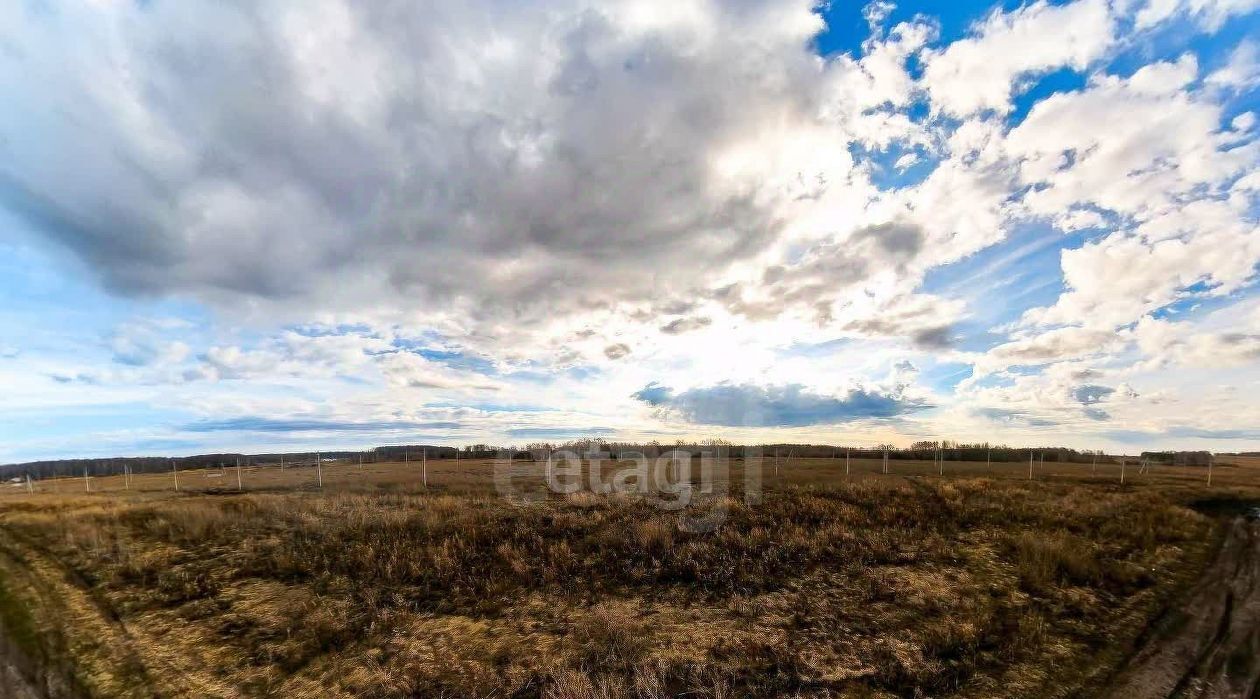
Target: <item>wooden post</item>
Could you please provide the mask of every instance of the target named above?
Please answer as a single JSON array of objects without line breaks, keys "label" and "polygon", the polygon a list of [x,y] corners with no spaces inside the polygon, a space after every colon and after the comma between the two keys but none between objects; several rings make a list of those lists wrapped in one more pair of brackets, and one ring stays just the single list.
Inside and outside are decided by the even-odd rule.
[{"label": "wooden post", "polygon": [[1030,451],[1029,469],[1028,476],[1028,480],[1032,481],[1033,477],[1034,459],[1034,454]]},{"label": "wooden post", "polygon": [[[1214,459],[1214,454],[1209,453],[1209,460],[1207,480],[1207,485],[1210,487],[1212,483],[1212,475]],[[29,475],[28,480],[29,482]]]},{"label": "wooden post", "polygon": [[885,448],[883,452],[883,473],[888,475],[889,469],[889,461],[888,450]]},{"label": "wooden post", "polygon": [[362,473],[363,469],[363,455],[361,452],[358,456],[358,461],[359,469]]},{"label": "wooden post", "polygon": [[285,469],[285,464],[284,455],[283,452],[280,456],[280,467],[282,471]]},{"label": "wooden post", "polygon": [[423,487],[427,488],[427,448],[422,450],[422,479]]},{"label": "wooden post", "polygon": [[938,448],[939,468],[939,476],[943,477],[944,473],[944,468],[943,448]]},{"label": "wooden post", "polygon": [[1097,454],[1094,454],[1091,469],[1091,476],[1096,476],[1097,464],[1098,457]]},{"label": "wooden post", "polygon": [[240,460],[238,457],[236,460],[236,472],[238,484],[238,491],[243,491],[242,470]]},{"label": "wooden post", "polygon": [[88,475],[88,470],[85,465],[83,472],[85,487],[85,492],[90,492],[90,483]]},{"label": "wooden post", "polygon": [[845,469],[846,480],[850,479],[851,472],[850,469],[850,450],[846,448]]},{"label": "wooden post", "polygon": [[986,471],[991,472],[991,448],[986,449]]},{"label": "wooden post", "polygon": [[26,481],[28,492],[28,494],[33,494],[34,492],[32,481],[29,472],[26,475]]},{"label": "wooden post", "polygon": [[1126,457],[1122,455],[1121,458],[1121,472],[1120,483],[1123,485],[1125,482],[1125,477],[1126,461]]},{"label": "wooden post", "polygon": [[322,490],[322,460],[320,452],[317,452],[316,455],[317,473],[318,483],[318,487]]},{"label": "wooden post", "polygon": [[178,478],[178,474],[177,465],[174,459],[170,459],[171,464],[174,478],[174,483],[175,491],[177,492],[180,490]]}]

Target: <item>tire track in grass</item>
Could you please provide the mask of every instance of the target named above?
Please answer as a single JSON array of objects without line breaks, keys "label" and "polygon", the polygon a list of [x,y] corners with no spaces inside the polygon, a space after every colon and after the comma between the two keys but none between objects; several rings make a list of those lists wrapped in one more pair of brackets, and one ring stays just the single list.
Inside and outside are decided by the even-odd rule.
[{"label": "tire track in grass", "polygon": [[1101,696],[1131,699],[1247,699],[1256,697],[1260,683],[1260,521],[1236,516],[1230,523],[1216,557],[1183,599],[1161,618],[1114,683]]},{"label": "tire track in grass", "polygon": [[[6,535],[0,538],[0,552],[15,563],[29,581],[28,587],[39,597],[41,610],[57,610],[67,647],[58,650],[72,657],[57,659],[73,666],[76,673],[91,672],[91,678],[79,678],[86,684],[114,688],[107,696],[140,697],[158,699],[165,697],[240,697],[239,691],[220,685],[203,672],[177,665],[161,655],[152,653],[143,658],[137,648],[160,649],[163,644],[144,635],[140,636],[128,626],[106,597],[79,571],[15,528],[0,525]],[[88,663],[77,663],[81,655],[76,649],[96,651]]]}]

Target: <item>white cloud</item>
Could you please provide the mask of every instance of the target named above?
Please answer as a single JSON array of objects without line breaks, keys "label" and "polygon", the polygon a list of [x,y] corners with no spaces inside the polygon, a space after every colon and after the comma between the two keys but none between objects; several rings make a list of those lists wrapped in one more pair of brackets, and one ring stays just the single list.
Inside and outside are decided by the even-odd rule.
[{"label": "white cloud", "polygon": [[1016,366],[1033,366],[1086,358],[1116,351],[1123,346],[1124,340],[1112,332],[1076,327],[1063,327],[998,345],[987,352],[975,362],[977,377]]},{"label": "white cloud", "polygon": [[1253,41],[1247,40],[1239,44],[1231,54],[1228,62],[1222,67],[1214,71],[1205,78],[1206,83],[1213,86],[1238,90],[1251,87],[1260,82],[1260,52]]},{"label": "white cloud", "polygon": [[1145,317],[1135,325],[1133,336],[1146,358],[1141,368],[1148,371],[1162,370],[1172,367],[1188,367],[1200,369],[1213,369],[1237,367],[1260,364],[1260,303],[1239,303],[1228,306],[1199,321],[1178,322]]},{"label": "white cloud", "polygon": [[1230,17],[1244,15],[1260,8],[1260,1],[1256,0],[1149,0],[1138,11],[1135,17],[1135,24],[1138,29],[1146,29],[1178,16],[1185,16],[1192,19],[1205,29],[1215,31]]},{"label": "white cloud", "polygon": [[[1127,79],[1100,75],[1084,92],[1055,95],[1036,105],[1026,120],[1011,132],[1004,147],[1019,164],[1021,181],[1036,188],[1022,199],[1030,214],[1058,217],[1074,207],[1086,206],[1114,213],[1131,226],[1061,255],[1066,291],[1052,307],[1028,311],[1026,321],[1048,325],[1086,323],[1098,328],[1124,325],[1185,295],[1187,287],[1202,283],[1213,295],[1229,294],[1249,281],[1260,258],[1260,240],[1244,199],[1222,198],[1238,176],[1256,168],[1260,152],[1255,141],[1239,144],[1235,133],[1221,130],[1222,109],[1206,95],[1187,90],[1196,73],[1196,61],[1188,54],[1177,61],[1146,66]],[[1107,130],[1080,129],[1075,124],[1109,123]]]},{"label": "white cloud", "polygon": [[986,109],[1004,113],[1011,109],[1010,99],[1021,77],[1065,67],[1083,70],[1105,53],[1115,40],[1115,21],[1106,0],[1081,0],[1063,5],[1053,5],[1042,0],[1010,12],[995,11],[975,27],[973,37],[956,41],[943,50],[929,52],[925,59],[924,81],[935,106],[950,114],[964,116]]}]

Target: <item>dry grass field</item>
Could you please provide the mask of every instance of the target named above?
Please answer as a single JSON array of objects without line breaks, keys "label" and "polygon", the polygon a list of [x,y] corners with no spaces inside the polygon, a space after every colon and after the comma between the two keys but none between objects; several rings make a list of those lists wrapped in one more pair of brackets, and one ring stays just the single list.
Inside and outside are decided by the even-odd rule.
[{"label": "dry grass field", "polygon": [[[702,499],[697,508],[726,508],[725,521],[710,534],[683,531],[676,516],[633,496],[580,493],[517,507],[496,495],[489,461],[428,461],[425,487],[417,464],[328,463],[320,489],[315,468],[242,468],[239,492],[236,471],[181,471],[177,493],[172,473],[39,482],[35,493],[9,487],[0,498],[0,620],[16,656],[66,696],[135,697],[660,697],[813,696],[1089,697],[1103,690],[1155,618],[1204,568],[1223,529],[1203,501],[1260,497],[1260,461],[1218,464],[1209,490],[1202,468],[1127,468],[1122,486],[1118,467],[1039,463],[1029,481],[1027,464],[958,463],[893,461],[886,476],[879,461],[831,459],[764,461],[760,502],[745,502],[743,463],[732,466],[728,494]],[[541,464],[516,463],[516,480],[538,480]]]},{"label": "dry grass field", "polygon": [[[281,468],[274,464],[241,466],[239,482],[237,468],[179,469],[178,476],[170,472],[113,476],[67,477],[33,482],[34,494],[123,494],[174,492],[177,479],[181,493],[237,491],[263,491],[412,492],[489,493],[494,491],[495,460],[431,460],[426,465],[428,487],[422,486],[422,465],[419,461],[363,463],[354,460],[326,461],[319,470],[311,464]],[[767,456],[760,459],[762,485],[771,489],[781,486],[831,486],[848,483],[903,483],[907,477],[942,478],[976,477],[1005,481],[1029,481],[1028,462],[996,462],[944,461],[943,470],[931,460],[889,460],[889,474],[882,473],[883,461],[871,458],[852,458],[847,473],[844,458],[779,458]],[[1140,473],[1136,458],[1131,457],[1123,473],[1127,485],[1181,488],[1206,485],[1207,469],[1199,467],[1152,466],[1147,473]],[[1122,469],[1118,464],[1036,463],[1031,478],[1038,482],[1120,482]],[[1221,457],[1212,473],[1213,485],[1248,487],[1260,484],[1260,457]],[[516,461],[510,467],[516,481],[537,483],[545,465],[541,462]],[[744,481],[744,459],[736,458],[729,461],[728,479],[737,485]],[[6,498],[28,496],[26,484],[16,483],[0,488],[0,503]],[[608,480],[614,467],[604,464],[604,481]],[[698,464],[692,475],[698,479]]]}]

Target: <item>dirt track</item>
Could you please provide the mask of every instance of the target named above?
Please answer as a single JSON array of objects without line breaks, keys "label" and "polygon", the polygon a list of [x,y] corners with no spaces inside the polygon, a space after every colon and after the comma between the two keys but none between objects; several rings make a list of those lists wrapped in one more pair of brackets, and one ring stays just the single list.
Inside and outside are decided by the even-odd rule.
[{"label": "dirt track", "polygon": [[1104,696],[1128,699],[1198,698],[1215,699],[1260,697],[1260,522],[1239,515],[1230,523],[1218,556],[1181,602],[1161,619],[1121,675]]}]

